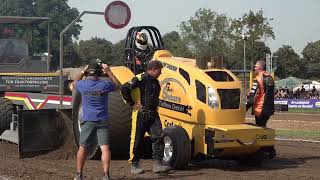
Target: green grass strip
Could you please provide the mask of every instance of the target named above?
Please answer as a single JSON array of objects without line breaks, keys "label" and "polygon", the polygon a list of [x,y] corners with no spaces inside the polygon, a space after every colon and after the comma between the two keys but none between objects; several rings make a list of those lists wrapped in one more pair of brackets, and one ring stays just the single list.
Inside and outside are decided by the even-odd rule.
[{"label": "green grass strip", "polygon": [[310,140],[320,140],[320,131],[301,130],[297,130],[283,129],[276,129],[276,137],[293,138],[303,139]]},{"label": "green grass strip", "polygon": [[288,112],[292,112],[307,113],[320,113],[320,108],[315,109],[303,108],[290,108],[289,107]]}]

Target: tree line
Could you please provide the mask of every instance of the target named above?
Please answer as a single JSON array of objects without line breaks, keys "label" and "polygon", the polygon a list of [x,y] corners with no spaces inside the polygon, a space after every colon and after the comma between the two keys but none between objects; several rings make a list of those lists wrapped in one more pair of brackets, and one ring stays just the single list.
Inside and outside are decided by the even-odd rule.
[{"label": "tree line", "polygon": [[[233,18],[229,17],[225,14],[220,14],[210,9],[199,8],[193,16],[179,24],[179,32],[175,31],[169,32],[163,35],[163,38],[166,48],[176,56],[195,58],[198,60],[210,60],[217,56],[223,56],[226,69],[243,69],[244,45],[245,44],[246,69],[250,69],[257,59],[265,59],[266,55],[271,53],[270,49],[265,43],[266,40],[276,38],[273,29],[269,22],[274,19],[265,17],[262,10],[256,12],[250,11],[239,18]],[[51,30],[50,34],[51,40],[50,42],[53,56],[50,66],[54,69],[58,68],[59,60],[59,33],[74,19],[79,15],[79,11],[75,8],[69,6],[67,0],[57,0],[53,1],[39,0],[0,0],[0,16],[41,16],[50,17]],[[114,65],[122,65],[124,56],[124,39],[116,43],[113,43],[103,38],[93,37],[89,40],[85,40],[77,41],[82,28],[80,21],[70,30],[64,35],[64,49],[65,67],[77,67],[86,64],[89,60],[99,58],[104,62]],[[273,55],[275,62],[275,74],[280,78],[285,78],[291,76],[302,78],[320,79],[320,73],[317,72],[320,68],[320,40],[308,43],[302,51],[302,58],[297,54],[290,45],[284,45],[277,50]],[[40,52],[46,49],[46,39],[47,27],[45,23],[41,23],[32,28],[20,26],[8,26],[0,25],[0,32],[3,32],[5,28],[12,28],[14,37],[23,39],[29,43],[29,53]],[[2,33],[0,38],[4,38]]]}]

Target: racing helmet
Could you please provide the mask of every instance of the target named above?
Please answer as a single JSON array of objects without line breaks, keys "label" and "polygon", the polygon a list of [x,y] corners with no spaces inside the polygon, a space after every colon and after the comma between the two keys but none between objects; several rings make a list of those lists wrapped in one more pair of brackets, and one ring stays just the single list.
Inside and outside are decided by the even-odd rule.
[{"label": "racing helmet", "polygon": [[100,59],[93,59],[95,60],[91,60],[88,65],[87,74],[89,76],[98,76],[102,74],[102,63]]},{"label": "racing helmet", "polygon": [[147,48],[148,41],[148,37],[147,37],[146,33],[142,32],[137,32],[135,42],[136,47],[142,50],[146,50]]}]

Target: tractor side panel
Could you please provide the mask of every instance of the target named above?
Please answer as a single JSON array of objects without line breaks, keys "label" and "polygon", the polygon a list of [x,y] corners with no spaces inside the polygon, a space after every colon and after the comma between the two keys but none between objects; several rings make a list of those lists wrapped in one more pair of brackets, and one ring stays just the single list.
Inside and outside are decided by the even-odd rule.
[{"label": "tractor side panel", "polygon": [[163,63],[164,67],[162,70],[162,74],[160,75],[159,80],[161,88],[159,100],[159,114],[160,114],[169,118],[174,118],[186,121],[192,121],[193,117],[192,116],[192,111],[194,107],[195,109],[195,104],[192,104],[193,94],[192,92],[194,91],[188,83],[186,79],[179,73],[179,68],[167,63]]},{"label": "tractor side panel", "polygon": [[162,122],[163,127],[172,126],[179,126],[184,128],[187,132],[189,136],[191,142],[193,142],[192,146],[193,152],[193,156],[199,153],[204,154],[211,156],[221,156],[221,157],[255,153],[257,151],[262,147],[270,147],[275,145],[275,130],[268,128],[263,128],[248,124],[234,125],[202,125],[195,123],[191,123],[187,121],[183,121],[160,114],[160,118]]},{"label": "tractor side panel", "polygon": [[[59,107],[60,103],[60,96],[58,95],[48,94],[38,93],[34,93],[14,92],[5,92],[5,97],[13,102],[13,104],[18,105],[23,105],[24,110],[28,110],[49,109],[55,109]],[[70,96],[63,96],[63,105],[64,105],[63,109],[67,109],[73,107],[71,106],[72,102],[72,97]]]}]

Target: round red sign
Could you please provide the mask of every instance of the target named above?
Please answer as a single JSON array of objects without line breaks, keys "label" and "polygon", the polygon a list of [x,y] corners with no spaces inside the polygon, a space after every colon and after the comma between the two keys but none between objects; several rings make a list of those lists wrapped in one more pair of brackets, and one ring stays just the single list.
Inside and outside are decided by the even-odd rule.
[{"label": "round red sign", "polygon": [[106,23],[111,27],[116,29],[120,29],[126,26],[129,22],[131,18],[131,12],[129,6],[125,3],[121,1],[113,1],[106,7],[104,16],[105,18]]}]

